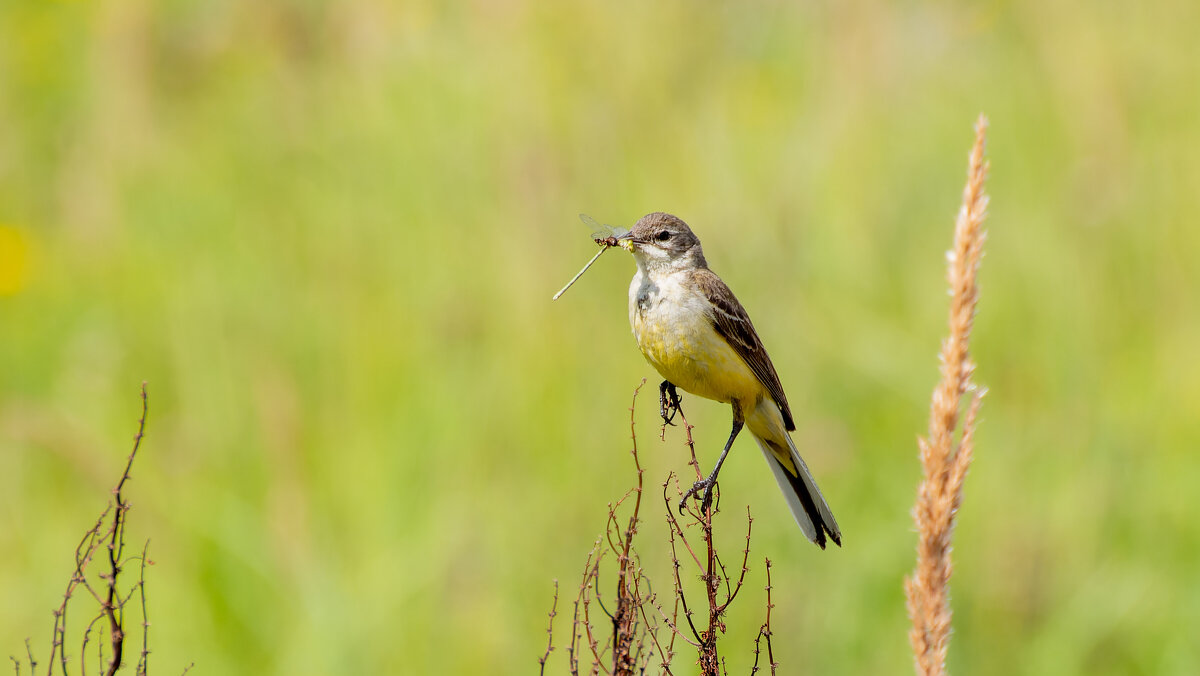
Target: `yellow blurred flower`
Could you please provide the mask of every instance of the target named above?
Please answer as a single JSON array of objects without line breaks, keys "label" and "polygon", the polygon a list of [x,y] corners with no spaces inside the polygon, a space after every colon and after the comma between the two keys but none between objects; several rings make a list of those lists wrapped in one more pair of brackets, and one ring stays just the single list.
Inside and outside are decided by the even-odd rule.
[{"label": "yellow blurred flower", "polygon": [[12,226],[0,225],[0,296],[16,295],[24,286],[28,270],[29,252],[28,240],[22,231]]}]

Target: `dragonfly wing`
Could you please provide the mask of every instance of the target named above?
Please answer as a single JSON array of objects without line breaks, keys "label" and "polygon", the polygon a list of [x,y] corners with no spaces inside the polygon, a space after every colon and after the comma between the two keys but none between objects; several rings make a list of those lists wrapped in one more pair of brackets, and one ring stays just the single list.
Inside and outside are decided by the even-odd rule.
[{"label": "dragonfly wing", "polygon": [[589,215],[580,213],[579,216],[581,221],[592,230],[591,236],[595,240],[604,240],[610,238],[619,238],[627,234],[629,230],[617,226],[607,225],[602,225]]}]

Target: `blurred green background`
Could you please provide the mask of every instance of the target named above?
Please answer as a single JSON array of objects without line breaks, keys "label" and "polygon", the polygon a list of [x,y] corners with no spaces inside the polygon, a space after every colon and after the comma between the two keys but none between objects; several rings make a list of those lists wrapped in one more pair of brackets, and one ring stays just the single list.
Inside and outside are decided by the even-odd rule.
[{"label": "blurred green background", "polygon": [[[555,577],[569,599],[607,508],[632,483],[627,406],[638,381],[651,378],[636,411],[649,492],[685,461],[678,429],[659,442],[653,374],[630,338],[624,298],[633,264],[623,252],[609,253],[558,303],[549,298],[595,250],[575,214],[624,225],[655,209],[678,213],[701,234],[709,258],[754,316],[797,412],[797,438],[843,525],[846,548],[822,553],[800,536],[754,444],[742,439],[723,473],[726,545],[736,552],[747,502],[756,516],[749,587],[729,615],[729,671],[746,674],[764,605],[761,557],[775,561],[775,652],[784,673],[903,673],[911,668],[901,579],[913,566],[912,502],[919,473],[915,439],[925,428],[946,311],[944,267],[977,113],[989,115],[992,202],[975,351],[987,397],[955,547],[953,671],[977,674],[1193,674],[1200,668],[1200,536],[1196,492],[1200,479],[1200,310],[1197,306],[1200,196],[1200,5],[1193,2],[546,3],[78,1],[0,3],[0,558],[0,648],[16,655],[28,635],[43,658],[75,544],[109,495],[136,427],[139,382],[149,381],[152,420],[131,486],[131,543],[149,538],[152,670],[204,674],[529,673],[537,669]],[[659,590],[669,587],[661,500],[648,499],[640,551]],[[726,406],[684,398],[707,465],[729,432]]]}]

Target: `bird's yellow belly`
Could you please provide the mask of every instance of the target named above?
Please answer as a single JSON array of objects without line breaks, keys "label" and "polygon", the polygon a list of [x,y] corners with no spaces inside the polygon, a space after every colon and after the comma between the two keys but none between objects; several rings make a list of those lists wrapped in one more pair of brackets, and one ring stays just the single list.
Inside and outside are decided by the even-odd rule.
[{"label": "bird's yellow belly", "polygon": [[706,317],[691,315],[669,317],[646,315],[636,312],[633,318],[634,331],[640,349],[647,360],[665,379],[689,393],[721,402],[736,400],[750,405],[761,397],[763,389],[757,378],[738,354],[716,331]]}]

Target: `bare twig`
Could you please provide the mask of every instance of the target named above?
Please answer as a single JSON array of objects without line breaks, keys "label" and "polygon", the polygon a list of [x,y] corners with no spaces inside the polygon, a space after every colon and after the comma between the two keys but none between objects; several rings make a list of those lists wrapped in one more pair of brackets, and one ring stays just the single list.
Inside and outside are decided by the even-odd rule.
[{"label": "bare twig", "polygon": [[149,626],[147,610],[145,587],[145,571],[147,565],[153,565],[153,561],[148,560],[148,550],[149,540],[146,540],[140,560],[140,567],[139,580],[136,586],[140,595],[142,618],[142,649],[136,671],[137,676],[146,676],[148,668],[148,656],[150,652],[148,648],[148,642]]},{"label": "bare twig", "polygon": [[720,665],[717,641],[718,633],[724,633],[726,627],[721,620],[723,610],[717,600],[719,585],[719,577],[716,571],[716,554],[712,536],[712,518],[717,509],[718,501],[702,506],[703,515],[700,519],[701,530],[706,548],[706,566],[701,579],[704,583],[709,612],[708,628],[701,634],[700,664],[701,672],[707,676],[717,676]]},{"label": "bare twig", "polygon": [[125,638],[123,622],[124,618],[123,604],[118,604],[117,579],[121,571],[122,557],[124,549],[125,513],[129,508],[122,491],[130,476],[130,471],[143,437],[148,410],[148,400],[145,382],[141,391],[143,408],[137,434],[123,474],[113,492],[116,504],[108,547],[109,573],[101,577],[108,582],[107,598],[104,606],[109,622],[109,633],[111,645],[111,654],[106,676],[113,676],[121,666]]},{"label": "bare twig", "polygon": [[[137,668],[138,676],[146,675],[149,651],[147,609],[145,589],[145,568],[154,563],[148,559],[148,540],[139,556],[125,557],[124,549],[127,514],[131,507],[123,490],[130,479],[133,464],[144,436],[148,414],[148,394],[145,382],[141,385],[142,409],[132,447],[120,478],[112,490],[113,497],[92,526],[84,533],[75,549],[73,570],[59,605],[54,611],[50,654],[46,672],[47,676],[53,676],[56,668],[64,676],[71,673],[66,647],[68,609],[80,588],[85,589],[100,608],[82,631],[78,662],[81,675],[87,676],[88,651],[95,637],[95,653],[102,671],[108,676],[115,674],[123,665],[125,610],[135,593],[139,595],[143,632],[142,649]],[[124,567],[134,560],[140,561],[140,577],[123,593],[119,587],[120,575]],[[108,566],[104,572],[89,576],[89,567],[103,547],[107,552]],[[32,674],[39,664],[33,656],[30,640],[26,638],[26,652]],[[14,657],[13,661],[19,670],[20,660]],[[107,641],[103,640],[107,629]]]},{"label": "bare twig", "polygon": [[593,635],[590,613],[590,603],[593,593],[599,595],[599,589],[597,584],[600,562],[604,555],[605,551],[600,549],[600,542],[596,541],[594,551],[596,555],[594,559],[588,558],[592,565],[585,570],[585,575],[580,590],[581,605],[583,614],[580,623],[587,640],[588,647],[593,657],[592,673],[598,673],[602,660],[600,656],[599,640]]},{"label": "bare twig", "polygon": [[[97,624],[105,617],[103,609],[93,617],[85,629],[81,644],[79,661],[80,667],[80,673],[86,676],[87,672],[86,662],[88,645],[90,641],[91,633]],[[100,655],[100,663],[103,664],[102,652],[103,648],[102,643],[98,643],[98,652]],[[102,627],[100,630],[102,636]]]},{"label": "bare twig", "polygon": [[635,592],[639,598],[647,598],[647,603],[639,604],[638,609],[643,621],[648,628],[647,632],[660,658],[660,665],[664,674],[671,674],[670,663],[674,655],[673,649],[674,635],[673,627],[672,638],[665,649],[659,640],[657,622],[653,620],[646,609],[647,604],[658,608],[655,595],[651,592],[643,597],[640,588],[640,583],[644,581],[649,588],[649,580],[640,576],[634,580]]},{"label": "bare twig", "polygon": [[[740,570],[725,567],[713,538],[713,518],[719,511],[719,499],[706,506],[697,501],[683,505],[677,515],[672,505],[684,494],[677,475],[672,471],[662,485],[673,567],[672,584],[673,607],[668,611],[654,593],[642,569],[633,542],[639,530],[644,471],[639,460],[633,404],[630,409],[631,452],[637,477],[635,486],[614,503],[609,503],[605,534],[598,539],[588,556],[574,605],[571,640],[567,648],[569,672],[578,675],[581,652],[592,654],[591,674],[630,676],[645,673],[656,660],[663,674],[671,674],[671,662],[675,656],[675,639],[681,638],[697,650],[703,675],[723,673],[726,665],[717,652],[717,639],[727,631],[723,616],[746,582],[753,520],[747,508],[747,526]],[[700,625],[684,591],[680,549],[687,551],[705,586],[707,624]],[[602,600],[599,572],[605,554],[611,553],[617,558],[616,591],[609,613]],[[591,610],[593,601],[606,611],[611,625],[611,636],[602,641],[592,621]],[[698,479],[702,478],[690,424],[679,410],[692,465]],[[688,529],[698,529],[704,544],[703,549],[689,541]],[[551,641],[539,662],[543,672],[553,646]],[[622,505],[632,510],[627,519],[617,516]],[[657,632],[665,624],[670,638],[663,641]],[[557,602],[557,593],[551,613],[551,628]],[[633,403],[645,382],[635,390]],[[673,484],[675,497],[670,495]]]},{"label": "bare twig", "polygon": [[723,604],[722,610],[733,602],[743,585],[748,568],[748,559],[750,547],[751,533],[753,520],[748,504],[746,509],[747,521],[746,543],[743,553],[743,561],[740,574],[736,583],[731,590],[729,584],[730,578],[725,572],[723,564],[722,567],[722,576],[725,581],[727,601]]},{"label": "bare twig", "polygon": [[643,473],[638,456],[634,413],[637,397],[647,380],[643,379],[635,389],[630,408],[630,429],[632,444],[631,452],[636,470],[635,502],[619,548],[614,548],[618,555],[618,566],[616,611],[612,621],[613,625],[612,651],[613,655],[613,673],[619,676],[629,676],[634,672],[636,665],[635,656],[630,653],[633,643],[638,631],[636,607],[642,600],[635,596],[632,582],[640,573],[632,568],[631,549],[639,520],[643,483]]},{"label": "bare twig", "polygon": [[545,665],[553,649],[553,625],[556,614],[557,605],[559,593],[559,587],[558,580],[554,579],[554,593],[551,611],[549,613],[549,620],[547,632],[548,634],[548,641],[546,651],[539,660],[539,674],[545,674]]},{"label": "bare twig", "polygon": [[777,664],[774,659],[771,641],[772,632],[770,626],[771,611],[774,607],[771,597],[772,586],[770,577],[771,565],[770,558],[765,558],[765,564],[767,583],[765,588],[767,599],[766,619],[755,640],[755,660],[751,672],[751,676],[759,670],[760,648],[760,642],[765,639],[772,676],[776,673]]},{"label": "bare twig", "polygon": [[54,613],[55,622],[52,632],[52,643],[49,660],[48,675],[52,671],[56,653],[60,659],[60,667],[64,676],[68,673],[67,659],[64,642],[66,633],[68,604],[76,590],[81,583],[99,603],[101,602],[99,594],[92,588],[85,574],[86,568],[98,549],[100,540],[104,537],[100,533],[105,519],[113,507],[110,503],[105,509],[90,530],[85,533],[75,551],[75,569],[69,581],[61,603]]},{"label": "bare twig", "polygon": [[[682,524],[672,511],[672,500],[667,489],[673,482],[677,494],[682,497],[683,491],[677,477],[672,473],[663,485],[663,496],[667,517],[669,542],[672,554],[674,586],[677,607],[681,607],[691,636],[679,634],[676,610],[675,620],[667,617],[660,607],[659,612],[675,633],[698,649],[701,674],[714,675],[724,671],[724,660],[718,655],[717,640],[726,630],[724,615],[744,584],[749,567],[748,562],[753,519],[748,508],[746,540],[741,568],[735,580],[723,562],[713,537],[713,519],[719,511],[719,498],[706,507],[697,502],[688,503],[679,513],[688,517],[686,525]],[[702,628],[698,626],[683,589],[679,551],[680,546],[687,551],[698,570],[700,579],[704,585],[707,610],[707,624]],[[698,478],[702,477],[689,422],[683,412],[679,411],[690,456],[689,462]],[[701,551],[690,542],[686,530],[692,527],[698,528],[704,545]]]},{"label": "bare twig", "polygon": [[[583,575],[574,604],[571,639],[567,649],[569,672],[578,675],[581,654],[591,653],[590,673],[626,676],[645,672],[649,661],[657,657],[665,673],[671,674],[669,663],[673,656],[673,640],[664,644],[657,636],[658,624],[647,611],[646,605],[657,606],[649,580],[645,577],[633,542],[640,529],[644,470],[639,459],[634,412],[637,397],[645,383],[644,379],[634,391],[629,416],[631,450],[636,476],[636,484],[617,501],[609,504],[605,532],[596,542],[585,563]],[[607,553],[616,558],[615,596],[605,606],[600,579],[600,569]],[[593,624],[592,607],[594,601],[607,616],[610,628],[603,640],[597,626]],[[547,650],[539,664],[543,667],[551,652]],[[630,509],[626,516],[617,515],[623,508]]]},{"label": "bare twig", "polygon": [[[973,431],[984,390],[974,388],[971,378],[975,367],[969,356],[969,339],[978,300],[977,273],[986,237],[982,227],[989,199],[983,190],[988,168],[984,155],[987,120],[981,115],[975,126],[975,142],[969,157],[968,178],[956,223],[954,248],[948,255],[948,280],[950,288],[949,337],[943,343],[940,356],[942,379],[932,395],[928,438],[918,440],[924,473],[913,514],[919,533],[916,570],[905,582],[908,611],[912,624],[910,635],[917,673],[923,676],[939,676],[946,673],[945,663],[951,626],[948,585],[952,570],[950,553],[956,514],[962,499],[963,483],[973,454]],[[960,442],[954,442],[962,399],[971,394]]]},{"label": "bare twig", "polygon": [[572,639],[568,649],[569,661],[569,666],[572,674],[577,675],[580,650],[579,644],[582,638],[581,624],[583,620],[588,586],[593,573],[593,558],[602,555],[599,539],[594,544],[585,562],[583,579],[580,585],[574,604],[572,623]]}]

